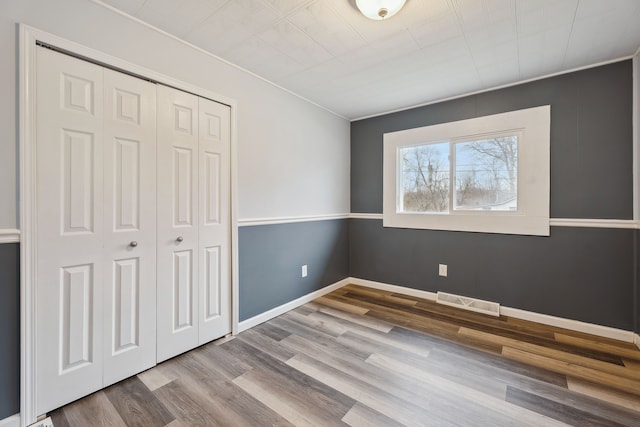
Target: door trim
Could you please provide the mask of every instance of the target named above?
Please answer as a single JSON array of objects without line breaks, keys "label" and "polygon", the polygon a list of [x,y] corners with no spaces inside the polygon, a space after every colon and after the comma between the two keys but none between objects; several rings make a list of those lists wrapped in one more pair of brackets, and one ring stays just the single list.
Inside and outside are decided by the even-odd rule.
[{"label": "door trim", "polygon": [[238,204],[237,197],[238,191],[237,167],[238,161],[237,138],[237,113],[238,109],[236,100],[120,59],[77,43],[23,24],[19,24],[19,92],[18,96],[19,110],[20,225],[21,242],[20,257],[21,336],[21,426],[27,426],[35,422],[39,414],[35,413],[35,379],[36,375],[35,360],[35,313],[36,238],[36,208],[35,179],[37,171],[35,166],[36,86],[36,43],[40,42],[58,48],[66,53],[130,74],[143,77],[149,80],[203,97],[230,106],[231,112],[230,195],[231,235],[231,317],[233,334],[238,334]]}]

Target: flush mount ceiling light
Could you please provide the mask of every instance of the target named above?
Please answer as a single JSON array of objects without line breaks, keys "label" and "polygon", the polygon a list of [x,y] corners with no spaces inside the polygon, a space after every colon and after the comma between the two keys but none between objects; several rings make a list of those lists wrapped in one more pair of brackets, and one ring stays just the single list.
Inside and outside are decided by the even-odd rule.
[{"label": "flush mount ceiling light", "polygon": [[388,18],[394,15],[402,8],[406,1],[407,0],[356,0],[355,2],[357,7],[365,17],[375,20],[380,20]]}]

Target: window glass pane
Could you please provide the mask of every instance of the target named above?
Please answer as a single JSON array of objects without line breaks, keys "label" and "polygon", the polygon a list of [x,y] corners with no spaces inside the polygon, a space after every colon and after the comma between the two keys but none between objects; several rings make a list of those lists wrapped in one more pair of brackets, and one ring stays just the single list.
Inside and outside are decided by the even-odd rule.
[{"label": "window glass pane", "polygon": [[450,177],[449,154],[449,142],[415,146],[403,147],[399,149],[401,171],[399,191],[400,196],[399,207],[401,212],[449,212],[449,183]]},{"label": "window glass pane", "polygon": [[518,135],[511,135],[465,142],[455,143],[455,175],[454,210],[478,210],[511,211],[517,210],[517,193]]}]

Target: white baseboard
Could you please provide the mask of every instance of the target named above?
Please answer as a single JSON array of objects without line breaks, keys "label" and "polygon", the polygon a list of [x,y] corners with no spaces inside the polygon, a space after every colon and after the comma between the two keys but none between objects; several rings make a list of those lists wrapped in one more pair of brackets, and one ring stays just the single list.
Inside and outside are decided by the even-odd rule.
[{"label": "white baseboard", "polygon": [[296,308],[319,297],[327,294],[347,284],[352,283],[351,279],[347,278],[306,295],[289,302],[258,315],[238,323],[238,333],[256,326],[278,316]]},{"label": "white baseboard", "polygon": [[[500,306],[500,314],[511,317],[575,331],[613,339],[625,342],[635,342],[640,348],[640,336],[632,332],[590,323],[548,315],[504,306]],[[436,293],[377,282],[355,278],[350,278],[350,283],[363,286],[426,299],[435,301],[436,297]]]},{"label": "white baseboard", "polygon": [[396,285],[387,284],[385,283],[356,278],[350,278],[350,284],[358,285],[391,292],[412,296],[429,300],[435,301],[437,294],[432,292],[414,289]]},{"label": "white baseboard", "polygon": [[[239,323],[239,332],[249,329],[267,321],[348,284],[352,284],[421,298],[432,301],[436,301],[436,293],[422,290],[357,278],[350,277],[333,284],[246,320]],[[621,341],[635,343],[640,349],[640,335],[633,332],[585,322],[538,313],[504,306],[500,306],[500,314],[511,317],[543,324]]]},{"label": "white baseboard", "polygon": [[9,417],[2,420],[0,420],[0,427],[20,427],[21,422],[21,418],[19,413]]},{"label": "white baseboard", "polygon": [[633,342],[633,332],[575,320],[558,317],[507,307],[501,307],[501,314],[507,316],[552,326],[612,339],[625,342]]}]

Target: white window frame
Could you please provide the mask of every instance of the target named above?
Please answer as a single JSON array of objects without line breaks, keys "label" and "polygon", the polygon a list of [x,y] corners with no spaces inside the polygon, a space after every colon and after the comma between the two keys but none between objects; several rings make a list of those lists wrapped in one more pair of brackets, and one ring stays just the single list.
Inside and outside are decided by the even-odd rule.
[{"label": "white window frame", "polygon": [[[388,227],[513,234],[549,236],[550,162],[550,105],[469,119],[388,133],[384,133],[383,182],[383,226]],[[454,210],[452,204],[448,213],[427,213],[401,212],[399,208],[399,176],[401,165],[398,159],[400,148],[439,142],[448,142],[452,145],[459,141],[464,141],[505,133],[518,134],[518,169],[517,190],[518,198],[516,211],[472,211]],[[449,190],[453,194],[453,181]],[[450,170],[456,167],[452,162]]]}]

